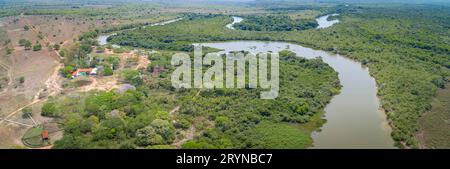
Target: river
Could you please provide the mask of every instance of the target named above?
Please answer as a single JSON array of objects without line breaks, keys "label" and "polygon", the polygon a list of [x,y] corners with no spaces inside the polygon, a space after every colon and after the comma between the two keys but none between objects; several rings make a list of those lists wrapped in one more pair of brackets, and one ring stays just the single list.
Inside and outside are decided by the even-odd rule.
[{"label": "river", "polygon": [[235,29],[233,26],[234,24],[239,23],[243,21],[243,18],[239,17],[232,16],[234,17],[232,17],[233,19],[232,23],[226,25],[227,28],[231,29]]},{"label": "river", "polygon": [[[326,107],[324,117],[327,121],[318,132],[314,132],[312,135],[314,142],[313,148],[394,148],[394,142],[390,136],[391,130],[386,119],[386,115],[380,110],[380,104],[376,94],[377,90],[375,79],[370,76],[368,68],[364,67],[360,63],[340,55],[328,53],[324,51],[307,48],[296,44],[281,42],[241,41],[232,41],[234,42],[201,43],[205,46],[221,49],[225,52],[246,50],[254,53],[271,51],[276,52],[286,49],[293,51],[302,57],[309,58],[322,57],[323,61],[331,66],[338,74],[342,86],[341,93],[335,96]],[[338,22],[337,20],[329,21],[326,19],[331,15],[326,15],[317,19],[320,29],[326,28]],[[238,20],[242,21],[242,17]]]},{"label": "river", "polygon": [[317,18],[316,20],[318,24],[318,27],[315,29],[320,29],[329,27],[339,22],[339,20],[335,19],[337,20],[329,20],[327,19],[331,16],[337,16],[340,14],[327,14],[329,15],[325,15]]},{"label": "river", "polygon": [[[206,46],[224,50],[223,52],[246,50],[254,53],[271,51],[276,52],[286,49],[293,51],[302,57],[309,58],[322,57],[323,61],[331,66],[337,72],[342,86],[341,93],[335,96],[325,108],[325,113],[324,117],[327,121],[318,132],[314,132],[312,136],[314,143],[313,148],[394,148],[394,142],[390,136],[391,130],[386,119],[386,115],[380,110],[380,105],[379,100],[376,95],[377,91],[377,87],[374,78],[370,76],[368,68],[364,67],[360,63],[340,55],[328,53],[324,51],[307,48],[296,44],[281,42],[243,41],[231,41],[233,42],[201,43]],[[323,29],[332,26],[340,21],[334,20],[329,21],[327,17],[338,14],[331,14],[320,17],[316,19],[319,25],[316,29]],[[237,17],[233,17],[233,22],[227,25],[226,28],[233,29],[233,24],[241,22],[243,18]],[[101,45],[106,44],[106,39],[113,34],[108,35],[103,35],[98,38]],[[154,24],[149,26],[162,25],[175,22],[180,19]]]}]

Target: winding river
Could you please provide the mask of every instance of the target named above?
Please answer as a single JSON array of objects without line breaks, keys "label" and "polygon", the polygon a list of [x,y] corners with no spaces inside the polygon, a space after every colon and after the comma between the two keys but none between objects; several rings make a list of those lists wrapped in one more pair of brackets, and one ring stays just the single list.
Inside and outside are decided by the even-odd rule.
[{"label": "winding river", "polygon": [[[375,79],[370,76],[368,68],[362,66],[360,63],[340,55],[327,53],[327,52],[304,47],[296,44],[281,42],[241,41],[231,41],[233,42],[201,43],[205,46],[221,49],[225,52],[246,50],[254,53],[271,51],[276,52],[286,49],[293,51],[302,57],[309,58],[322,57],[323,61],[330,65],[338,74],[342,86],[341,93],[335,96],[326,107],[324,117],[327,121],[319,131],[312,134],[314,145],[312,148],[394,148],[394,143],[390,135],[391,131],[385,115],[380,109],[380,104],[376,94],[377,90]],[[317,19],[320,29],[326,28],[339,22],[335,20],[329,22],[327,18],[331,15],[327,15]],[[242,18],[234,17],[234,21],[242,21]],[[232,25],[226,27],[232,29]]]},{"label": "winding river", "polygon": [[[314,142],[313,148],[394,148],[394,143],[390,135],[391,131],[385,115],[380,109],[380,104],[376,95],[377,89],[375,79],[371,77],[367,68],[362,66],[360,63],[340,55],[328,53],[324,51],[307,48],[296,44],[281,42],[243,41],[231,41],[233,42],[202,43],[202,45],[224,50],[223,52],[247,50],[254,53],[271,51],[276,52],[286,49],[293,51],[302,57],[309,58],[322,57],[323,61],[330,65],[338,74],[342,86],[341,93],[335,96],[326,107],[324,117],[327,121],[318,132],[314,132],[312,135]],[[316,29],[323,29],[331,26],[339,22],[338,20],[328,20],[328,17],[336,14],[331,14],[320,17],[316,19],[319,25]],[[233,24],[241,22],[243,18],[237,17],[233,17],[233,22],[227,25],[226,28],[233,29]],[[103,45],[107,43],[106,39],[113,34],[103,35],[98,38],[100,45]],[[175,22],[182,19],[176,19],[151,25],[150,26],[162,25]]]},{"label": "winding river", "polygon": [[327,14],[329,15],[325,15],[317,18],[316,20],[318,24],[318,27],[315,29],[320,29],[329,27],[339,22],[339,20],[335,19],[337,20],[329,20],[327,19],[331,16],[337,16],[340,14]]}]

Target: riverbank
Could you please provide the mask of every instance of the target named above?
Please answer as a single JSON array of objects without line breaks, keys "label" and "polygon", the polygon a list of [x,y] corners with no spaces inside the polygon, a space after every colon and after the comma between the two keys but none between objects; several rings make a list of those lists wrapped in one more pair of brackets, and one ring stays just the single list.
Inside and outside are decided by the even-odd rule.
[{"label": "riverbank", "polygon": [[319,132],[313,134],[314,144],[314,148],[393,148],[393,142],[390,136],[390,130],[386,130],[382,125],[387,123],[385,116],[379,111],[380,105],[376,97],[376,84],[374,79],[370,76],[367,68],[362,67],[360,63],[344,57],[340,55],[333,55],[323,51],[319,51],[307,48],[294,44],[282,42],[241,41],[236,41],[232,42],[204,43],[205,46],[219,49],[223,49],[222,53],[232,51],[249,51],[254,53],[271,51],[276,52],[286,49],[295,52],[298,56],[310,59],[318,57],[321,57],[323,61],[331,66],[338,73],[342,87],[340,93],[332,98],[325,108],[325,116],[326,122]]},{"label": "riverbank", "polygon": [[[444,52],[447,45],[430,37],[438,38],[447,33],[435,28],[443,26],[446,22],[438,18],[432,20],[428,19],[435,15],[432,11],[436,10],[443,11],[432,7],[407,6],[393,10],[389,7],[359,8],[343,9],[340,18],[342,22],[326,29],[284,32],[254,32],[225,29],[224,25],[231,23],[231,18],[218,16],[216,17],[196,19],[168,26],[161,29],[156,28],[137,31],[112,39],[117,42],[126,41],[133,37],[133,45],[138,46],[152,44],[163,49],[172,45],[154,41],[147,41],[141,37],[151,37],[156,38],[169,37],[173,38],[173,44],[178,44],[180,50],[187,46],[193,41],[199,42],[243,40],[286,41],[317,49],[340,54],[359,61],[370,68],[370,75],[376,78],[376,82],[379,87],[378,94],[381,99],[381,105],[386,111],[388,118],[392,121],[393,127],[392,136],[398,147],[403,147],[400,141],[413,148],[417,147],[417,140],[415,140],[415,134],[418,128],[417,121],[420,115],[430,107],[430,103],[436,92],[438,82],[442,81],[442,77],[447,77],[450,73],[449,69],[445,67],[446,63],[444,58],[448,57]],[[422,27],[412,30],[400,25],[410,25],[418,20],[434,26]],[[418,36],[429,41],[433,48],[420,47],[420,42],[416,41]],[[172,36],[173,32],[184,33],[182,39]],[[425,15],[419,15],[412,13],[416,9],[423,10]],[[183,25],[192,25],[189,33]],[[382,13],[388,14],[394,17],[385,17]],[[411,35],[410,31],[415,32],[416,36]],[[431,34],[426,34],[422,32],[430,32]],[[396,42],[391,39],[398,39]],[[209,30],[201,32],[199,30]]]}]

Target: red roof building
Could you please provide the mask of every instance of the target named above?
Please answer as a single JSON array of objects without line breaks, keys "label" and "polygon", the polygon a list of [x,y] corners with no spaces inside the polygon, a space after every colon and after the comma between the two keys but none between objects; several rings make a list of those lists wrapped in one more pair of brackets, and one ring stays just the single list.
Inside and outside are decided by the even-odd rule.
[{"label": "red roof building", "polygon": [[41,136],[43,140],[48,140],[49,136],[49,132],[47,130],[43,130],[45,131],[42,131]]}]

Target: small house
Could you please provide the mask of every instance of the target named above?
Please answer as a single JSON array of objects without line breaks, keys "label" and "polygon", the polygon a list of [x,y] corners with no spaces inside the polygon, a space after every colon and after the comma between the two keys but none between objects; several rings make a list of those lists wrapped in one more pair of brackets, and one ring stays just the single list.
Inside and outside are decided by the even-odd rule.
[{"label": "small house", "polygon": [[41,134],[42,140],[49,140],[49,132],[47,130],[43,130]]}]

